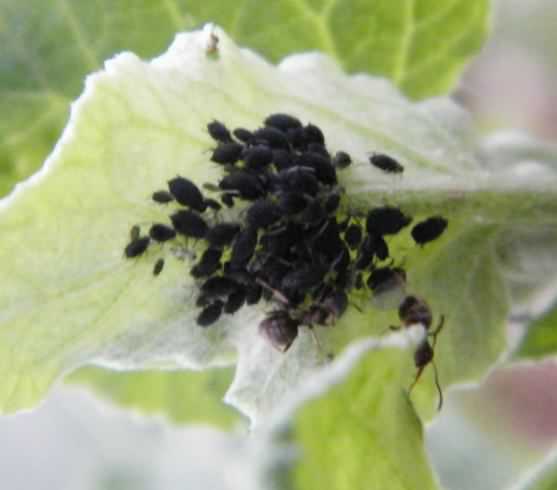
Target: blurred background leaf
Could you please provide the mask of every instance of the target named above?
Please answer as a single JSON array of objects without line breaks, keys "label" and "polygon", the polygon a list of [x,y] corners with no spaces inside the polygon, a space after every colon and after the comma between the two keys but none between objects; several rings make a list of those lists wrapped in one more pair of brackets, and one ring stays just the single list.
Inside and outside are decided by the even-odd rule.
[{"label": "blurred background leaf", "polygon": [[70,102],[80,94],[85,75],[100,68],[104,60],[123,50],[132,51],[146,59],[164,51],[176,32],[190,29],[209,21],[217,22],[240,44],[256,49],[274,62],[291,53],[309,50],[320,50],[333,56],[350,72],[364,71],[391,77],[408,95],[419,98],[446,92],[452,87],[465,63],[480,47],[486,36],[489,0],[383,0],[372,2],[357,0],[283,0],[272,2],[245,0],[236,2],[171,0],[96,0],[92,3],[73,0],[24,0],[17,2],[7,0],[0,3],[0,110],[3,116],[0,122],[0,196],[8,193],[14,184],[36,171],[52,149],[68,118]]},{"label": "blurred background leaf", "polygon": [[224,428],[230,428],[241,421],[241,415],[234,409],[224,404],[222,400],[226,391],[232,380],[234,372],[232,368],[210,369],[202,372],[192,371],[146,371],[126,372],[109,370],[97,367],[84,367],[70,375],[65,381],[80,384],[91,388],[101,397],[110,399],[121,406],[147,414],[162,414],[172,423],[207,423]]}]

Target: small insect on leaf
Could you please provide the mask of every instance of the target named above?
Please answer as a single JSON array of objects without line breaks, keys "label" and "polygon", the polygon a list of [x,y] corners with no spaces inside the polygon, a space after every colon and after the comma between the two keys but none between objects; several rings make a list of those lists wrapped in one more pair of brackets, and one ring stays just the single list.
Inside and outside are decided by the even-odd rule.
[{"label": "small insect on leaf", "polygon": [[420,245],[423,245],[436,239],[444,232],[448,224],[448,220],[440,216],[433,216],[415,225],[411,230],[411,234],[416,243]]},{"label": "small insect on leaf", "polygon": [[215,120],[207,125],[207,129],[210,135],[215,141],[223,143],[232,142],[232,138],[230,132],[222,122]]},{"label": "small insect on leaf", "polygon": [[299,321],[291,318],[288,312],[284,310],[279,310],[271,313],[259,324],[259,332],[279,351],[286,352],[292,344],[298,335]]},{"label": "small insect on leaf", "polygon": [[200,239],[205,237],[208,231],[208,225],[197,213],[187,210],[180,210],[170,216],[173,226],[177,233],[194,238]]},{"label": "small insect on leaf", "polygon": [[165,204],[173,201],[175,199],[174,198],[170,192],[164,190],[160,190],[153,193],[152,196],[153,201],[154,201],[160,204]]},{"label": "small insect on leaf", "polygon": [[153,270],[153,274],[155,277],[159,275],[162,272],[164,265],[165,262],[163,258],[159,258],[155,264]]},{"label": "small insect on leaf", "polygon": [[220,300],[216,300],[216,301],[203,309],[200,313],[197,318],[197,324],[202,327],[207,327],[215,323],[221,316],[224,303]]},{"label": "small insect on leaf", "polygon": [[183,177],[177,177],[168,181],[168,185],[170,192],[177,202],[183,205],[191,208],[197,211],[203,212],[207,208],[202,194],[198,187],[190,180]]},{"label": "small insect on leaf", "polygon": [[162,224],[157,223],[157,224],[152,225],[149,231],[149,236],[154,240],[158,242],[165,242],[174,239],[176,236],[176,231],[172,227]]},{"label": "small insect on leaf", "polygon": [[125,247],[125,256],[128,258],[132,258],[137,257],[143,254],[147,249],[150,243],[150,237],[142,237],[132,241]]},{"label": "small insect on leaf", "polygon": [[387,173],[401,173],[404,171],[404,167],[395,159],[385,154],[380,154],[376,153],[369,157],[370,163],[377,168]]}]

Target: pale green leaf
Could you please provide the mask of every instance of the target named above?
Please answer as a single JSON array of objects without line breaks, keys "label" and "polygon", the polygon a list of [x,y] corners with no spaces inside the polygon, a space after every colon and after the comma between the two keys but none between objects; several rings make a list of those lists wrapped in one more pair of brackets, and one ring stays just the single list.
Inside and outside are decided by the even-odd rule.
[{"label": "pale green leaf", "polygon": [[308,490],[325,488],[333,490],[376,490],[437,489],[423,445],[423,428],[405,390],[406,377],[412,370],[411,356],[412,342],[390,339],[383,342],[372,340],[355,345],[340,359],[298,390],[295,400],[279,421],[278,426],[284,440],[295,445],[297,457],[289,473],[290,488]]},{"label": "pale green leaf", "polygon": [[120,372],[94,367],[87,367],[78,370],[66,379],[69,383],[77,383],[89,387],[102,397],[107,397],[119,405],[146,414],[159,414],[165,416],[173,423],[209,423],[229,428],[241,422],[239,415],[235,410],[223,404],[222,400],[234,374],[231,369],[212,369],[201,372],[187,371],[163,371],[157,370],[133,372]]},{"label": "pale green leaf", "polygon": [[[0,294],[0,372],[5,380],[0,389],[0,407],[7,412],[36,404],[57,376],[89,362],[119,369],[194,368],[229,364],[238,359],[236,376],[226,398],[254,420],[274,410],[285,396],[322,363],[325,352],[337,353],[355,338],[381,333],[396,322],[396,304],[384,312],[365,295],[351,297],[362,313],[354,307],[332,329],[316,329],[324,350],[319,350],[306,329],[286,354],[279,353],[257,334],[257,324],[269,307],[247,308],[206,330],[196,326],[195,288],[186,271],[190,266],[168,251],[152,249],[137,262],[122,258],[131,224],[166,220],[171,208],[154,205],[148,196],[176,174],[183,174],[199,183],[218,180],[220,168],[207,162],[212,143],[204,127],[215,117],[232,126],[257,127],[269,112],[288,112],[318,124],[324,131],[330,151],[345,149],[356,162],[339,176],[348,200],[344,211],[365,209],[385,201],[399,205],[417,220],[435,213],[448,217],[450,227],[441,239],[424,247],[413,246],[407,230],[392,241],[392,254],[408,270],[408,291],[426,297],[436,319],[445,314],[445,331],[440,335],[436,357],[443,385],[479,376],[503,352],[507,293],[499,271],[494,246],[498,234],[517,223],[554,222],[557,206],[554,192],[555,172],[550,168],[524,183],[513,167],[497,172],[484,169],[477,155],[476,136],[466,114],[448,99],[435,99],[419,104],[411,103],[386,81],[365,76],[347,76],[328,58],[314,54],[291,57],[275,68],[247,50],[239,50],[221,30],[218,56],[207,54],[209,30],[180,35],[166,54],[147,64],[128,52],[107,62],[105,70],[88,78],[84,95],[74,104],[70,124],[42,171],[0,204],[2,242],[0,265],[6,286]],[[385,151],[399,159],[406,169],[402,178],[396,180],[365,163],[370,151]],[[423,415],[431,415],[437,397],[429,368],[415,392]],[[156,258],[166,256],[165,271],[156,279],[151,272]]]},{"label": "pale green leaf", "polygon": [[557,307],[553,307],[541,317],[528,326],[528,329],[515,355],[517,358],[542,358],[546,356],[554,356],[557,352]]}]

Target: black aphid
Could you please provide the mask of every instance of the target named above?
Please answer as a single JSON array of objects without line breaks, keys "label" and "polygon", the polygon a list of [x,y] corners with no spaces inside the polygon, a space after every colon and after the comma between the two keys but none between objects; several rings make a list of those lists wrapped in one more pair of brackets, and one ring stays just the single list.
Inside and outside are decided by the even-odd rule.
[{"label": "black aphid", "polygon": [[246,171],[237,171],[224,177],[219,183],[220,189],[230,191],[237,191],[243,199],[250,200],[254,200],[262,196],[263,192],[260,181],[256,176],[251,174]]},{"label": "black aphid", "polygon": [[360,225],[354,224],[350,224],[347,228],[344,234],[344,238],[349,248],[353,250],[357,249],[361,242],[363,237],[362,233],[362,229]]},{"label": "black aphid", "polygon": [[221,248],[230,245],[235,237],[239,233],[241,226],[237,223],[219,223],[212,227],[208,232],[206,236],[207,240],[211,246],[217,248]]},{"label": "black aphid", "polygon": [[278,171],[287,169],[295,165],[295,156],[289,151],[282,149],[274,149],[273,152],[273,163]]},{"label": "black aphid", "polygon": [[320,128],[310,123],[303,128],[303,137],[306,144],[313,143],[318,143],[324,145],[325,141],[323,133]]},{"label": "black aphid", "polygon": [[174,200],[174,198],[170,192],[164,190],[160,190],[153,193],[152,196],[153,201],[154,201],[161,204],[165,204],[170,202]]},{"label": "black aphid", "polygon": [[245,151],[243,156],[244,162],[246,167],[254,170],[258,170],[270,165],[273,159],[273,152],[268,146],[258,145],[250,148]]},{"label": "black aphid", "polygon": [[230,278],[222,276],[213,276],[205,281],[202,285],[201,288],[202,293],[210,297],[222,297],[227,296],[238,289],[239,286],[237,282]]},{"label": "black aphid", "polygon": [[273,127],[265,127],[256,130],[253,134],[253,141],[259,143],[264,144],[272,148],[277,149],[281,148],[288,149],[290,145],[286,136],[283,132]]},{"label": "black aphid", "polygon": [[197,318],[197,324],[202,327],[207,327],[216,322],[220,317],[222,313],[223,305],[223,301],[218,300],[203,309]]},{"label": "black aphid", "polygon": [[346,168],[350,165],[352,161],[350,155],[347,153],[343,151],[338,151],[333,158],[332,162],[334,166],[338,169],[342,169]]},{"label": "black aphid", "polygon": [[426,329],[430,328],[432,321],[432,315],[430,307],[423,298],[418,298],[417,296],[409,295],[401,303],[398,311],[401,322],[406,327],[416,324],[422,324]]},{"label": "black aphid", "polygon": [[326,157],[329,161],[331,157],[329,153],[323,144],[317,143],[313,143],[313,142],[308,144],[306,148],[308,152],[311,152],[319,154],[324,157]]},{"label": "black aphid", "polygon": [[248,208],[246,218],[249,225],[256,229],[263,228],[267,228],[277,222],[282,216],[279,206],[275,203],[269,200],[259,199]]},{"label": "black aphid", "polygon": [[293,116],[287,114],[281,113],[278,113],[270,115],[264,121],[265,126],[270,126],[285,132],[292,128],[293,129],[298,128],[302,126],[300,120]]},{"label": "black aphid", "polygon": [[336,171],[329,158],[314,152],[303,152],[300,156],[298,161],[299,165],[313,169],[315,177],[324,184],[329,185],[334,185],[337,181]]},{"label": "black aphid", "polygon": [[168,182],[169,191],[178,203],[198,211],[202,212],[207,208],[202,194],[198,187],[190,180],[183,177],[175,177]]},{"label": "black aphid", "polygon": [[214,149],[211,157],[211,161],[220,164],[229,164],[233,165],[239,160],[242,154],[244,147],[243,145],[235,142],[229,142],[227,143],[221,143]]},{"label": "black aphid", "polygon": [[307,204],[307,200],[304,195],[299,193],[293,192],[282,192],[278,202],[278,206],[281,212],[287,215],[294,215],[299,213],[303,211]]},{"label": "black aphid", "polygon": [[300,321],[292,318],[287,310],[278,310],[270,313],[259,325],[259,332],[277,349],[283,352],[287,351],[297,337]]},{"label": "black aphid", "polygon": [[165,242],[174,239],[176,236],[176,231],[172,227],[162,224],[157,223],[157,224],[152,225],[149,231],[149,236],[154,240],[158,242]]},{"label": "black aphid", "polygon": [[319,190],[319,183],[313,170],[308,168],[298,166],[294,166],[285,170],[281,170],[278,175],[278,179],[279,187],[284,191],[296,192],[309,195],[310,196],[315,196]]},{"label": "black aphid", "polygon": [[205,237],[208,231],[208,225],[203,219],[203,218],[193,211],[187,210],[179,210],[170,216],[173,226],[177,233],[190,237],[200,239]]},{"label": "black aphid", "polygon": [[396,267],[392,268],[390,267],[380,267],[382,268],[377,268],[372,271],[367,281],[367,285],[374,293],[378,295],[390,290],[397,288],[404,288],[406,281],[406,273],[402,268]]},{"label": "black aphid", "polygon": [[225,304],[224,309],[225,313],[229,314],[233,314],[237,312],[244,304],[246,299],[246,289],[241,285],[237,290],[229,294]]},{"label": "black aphid", "polygon": [[244,128],[235,128],[233,132],[234,137],[238,140],[244,143],[248,144],[253,138],[253,133],[250,131]]},{"label": "black aphid", "polygon": [[220,211],[222,208],[221,204],[217,201],[215,199],[209,198],[205,198],[205,206],[215,211]]},{"label": "black aphid", "polygon": [[131,241],[125,248],[125,256],[128,258],[132,258],[137,257],[143,254],[147,249],[149,245],[150,241],[150,237],[141,237]]},{"label": "black aphid", "polygon": [[366,220],[366,228],[369,233],[382,236],[385,235],[395,234],[408,225],[413,219],[407,216],[398,208],[389,206],[384,206],[386,207],[375,208],[369,211]]},{"label": "black aphid", "polygon": [[154,276],[158,276],[162,271],[165,263],[164,258],[159,258],[155,264],[153,268],[153,274]]},{"label": "black aphid", "polygon": [[224,143],[232,141],[232,139],[229,131],[223,123],[215,120],[207,125],[207,129],[210,135],[215,141],[219,142]]},{"label": "black aphid", "polygon": [[242,230],[236,237],[233,244],[230,261],[234,268],[238,269],[246,265],[253,255],[257,242],[257,231],[250,227],[249,227]]},{"label": "black aphid", "polygon": [[397,161],[393,158],[385,154],[380,154],[376,153],[369,157],[370,163],[381,170],[388,173],[401,173],[404,171],[404,167]]},{"label": "black aphid", "polygon": [[222,255],[222,249],[208,248],[202,255],[199,261],[191,270],[191,275],[196,278],[206,277],[210,276],[218,270],[219,270],[221,265],[220,262]]},{"label": "black aphid", "polygon": [[411,230],[411,234],[416,243],[420,245],[423,245],[438,238],[443,233],[447,226],[448,222],[446,219],[440,216],[433,216],[415,225]]}]

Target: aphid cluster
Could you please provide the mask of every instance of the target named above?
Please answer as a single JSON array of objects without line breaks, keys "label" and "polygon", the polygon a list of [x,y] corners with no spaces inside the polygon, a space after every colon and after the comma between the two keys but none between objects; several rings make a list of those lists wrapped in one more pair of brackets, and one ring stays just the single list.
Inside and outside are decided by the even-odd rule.
[{"label": "aphid cluster", "polygon": [[[160,204],[173,204],[168,223],[153,223],[145,237],[134,227],[124,255],[129,258],[140,256],[154,243],[195,241],[203,251],[190,269],[198,288],[196,304],[201,309],[196,322],[202,327],[209,327],[224,314],[235,314],[244,304],[253,305],[263,300],[272,305],[259,326],[260,332],[279,350],[286,352],[296,338],[300,327],[331,326],[347,310],[350,291],[358,290],[378,295],[397,287],[404,289],[407,273],[391,256],[389,245],[390,238],[411,224],[412,218],[397,207],[385,205],[366,210],[351,210],[336,174],[349,166],[352,160],[348,153],[341,151],[331,154],[326,146],[323,131],[311,123],[304,125],[295,117],[285,114],[272,114],[264,120],[263,126],[252,131],[244,128],[229,129],[218,120],[208,124],[207,129],[215,144],[209,160],[221,167],[223,176],[218,183],[206,183],[202,186],[212,197],[205,196],[199,187],[187,178],[178,176],[168,181],[167,189],[154,192],[151,199]],[[448,221],[438,215],[414,225],[410,233],[417,244],[423,245],[442,235]],[[403,166],[388,155],[374,154],[370,159],[371,164],[389,173],[402,173]],[[417,353],[418,376],[432,358]],[[222,219],[227,213],[223,208],[239,207],[232,222]],[[407,296],[400,307],[401,322],[406,325],[406,303],[414,296]],[[159,275],[165,262],[159,258],[152,273]],[[421,321],[427,329],[431,323],[431,313],[428,322]]]}]

